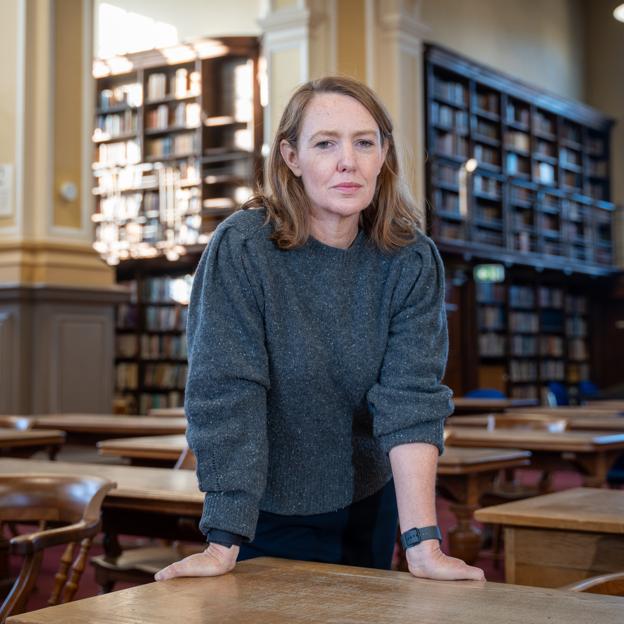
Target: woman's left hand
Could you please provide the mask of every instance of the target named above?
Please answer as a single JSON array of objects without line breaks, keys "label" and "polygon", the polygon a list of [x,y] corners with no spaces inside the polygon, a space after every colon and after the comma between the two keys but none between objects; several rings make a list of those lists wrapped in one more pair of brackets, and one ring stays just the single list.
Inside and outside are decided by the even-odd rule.
[{"label": "woman's left hand", "polygon": [[484,571],[479,568],[469,565],[457,558],[447,556],[441,550],[437,540],[427,540],[405,551],[409,572],[416,577],[438,580],[474,580],[485,581]]}]

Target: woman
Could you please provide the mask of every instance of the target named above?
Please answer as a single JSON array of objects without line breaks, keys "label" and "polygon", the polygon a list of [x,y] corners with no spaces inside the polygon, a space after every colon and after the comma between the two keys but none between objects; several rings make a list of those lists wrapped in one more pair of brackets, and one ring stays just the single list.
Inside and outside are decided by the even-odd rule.
[{"label": "woman", "polygon": [[284,111],[267,164],[268,193],[256,196],[218,227],[197,269],[189,311],[189,372],[186,395],[187,439],[198,460],[198,479],[206,500],[200,526],[210,542],[206,550],[161,570],[155,578],[222,575],[234,568],[236,560],[263,555],[390,568],[397,523],[397,505],[409,569],[415,576],[439,579],[483,579],[482,571],[441,553],[435,513],[435,481],[437,458],[443,447],[443,423],[452,410],[450,390],[441,384],[447,353],[443,266],[434,244],[420,232],[422,216],[409,197],[401,180],[390,118],[374,93],[360,82],[345,78],[328,77],[302,85],[294,94]]}]

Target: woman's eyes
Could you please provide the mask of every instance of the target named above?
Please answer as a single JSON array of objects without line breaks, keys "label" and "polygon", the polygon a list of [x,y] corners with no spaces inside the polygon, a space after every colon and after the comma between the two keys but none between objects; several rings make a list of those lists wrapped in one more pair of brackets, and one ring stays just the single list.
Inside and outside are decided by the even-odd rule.
[{"label": "woman's eyes", "polygon": [[[374,141],[367,139],[361,139],[356,141],[356,146],[360,148],[367,149],[372,147],[375,145]],[[316,143],[315,147],[323,150],[327,149],[331,147],[335,144],[333,141],[327,140],[323,140]]]}]

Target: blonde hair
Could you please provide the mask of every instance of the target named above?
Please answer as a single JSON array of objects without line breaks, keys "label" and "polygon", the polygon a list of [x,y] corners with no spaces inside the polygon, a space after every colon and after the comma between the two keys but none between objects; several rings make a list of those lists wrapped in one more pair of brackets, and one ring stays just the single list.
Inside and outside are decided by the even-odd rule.
[{"label": "blonde hair", "polygon": [[407,245],[414,239],[417,230],[424,227],[424,213],[416,205],[400,173],[397,153],[392,133],[393,127],[389,114],[375,93],[364,84],[351,78],[330,76],[305,83],[296,90],[284,110],[265,167],[266,190],[260,190],[242,206],[243,209],[263,207],[267,209],[267,220],[272,223],[274,231],[272,238],[280,249],[293,249],[305,244],[309,235],[309,201],[300,178],[296,177],[286,164],[280,152],[280,144],[283,139],[296,148],[306,108],[316,94],[334,93],[352,97],[365,107],[378,125],[382,144],[387,144],[387,154],[380,172],[372,202],[361,214],[360,223],[369,239],[381,250],[391,251]]}]

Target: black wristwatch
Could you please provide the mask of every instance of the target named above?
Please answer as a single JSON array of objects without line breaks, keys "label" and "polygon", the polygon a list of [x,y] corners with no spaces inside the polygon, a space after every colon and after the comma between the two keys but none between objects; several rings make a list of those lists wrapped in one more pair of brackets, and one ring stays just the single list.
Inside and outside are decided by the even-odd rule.
[{"label": "black wristwatch", "polygon": [[228,547],[228,548],[234,545],[240,546],[243,540],[242,536],[226,531],[215,529],[211,529],[206,533],[207,542],[219,544]]},{"label": "black wristwatch", "polygon": [[440,543],[442,540],[442,536],[439,527],[434,525],[420,528],[413,528],[401,534],[401,543],[404,550],[417,545],[426,540],[437,539]]}]

